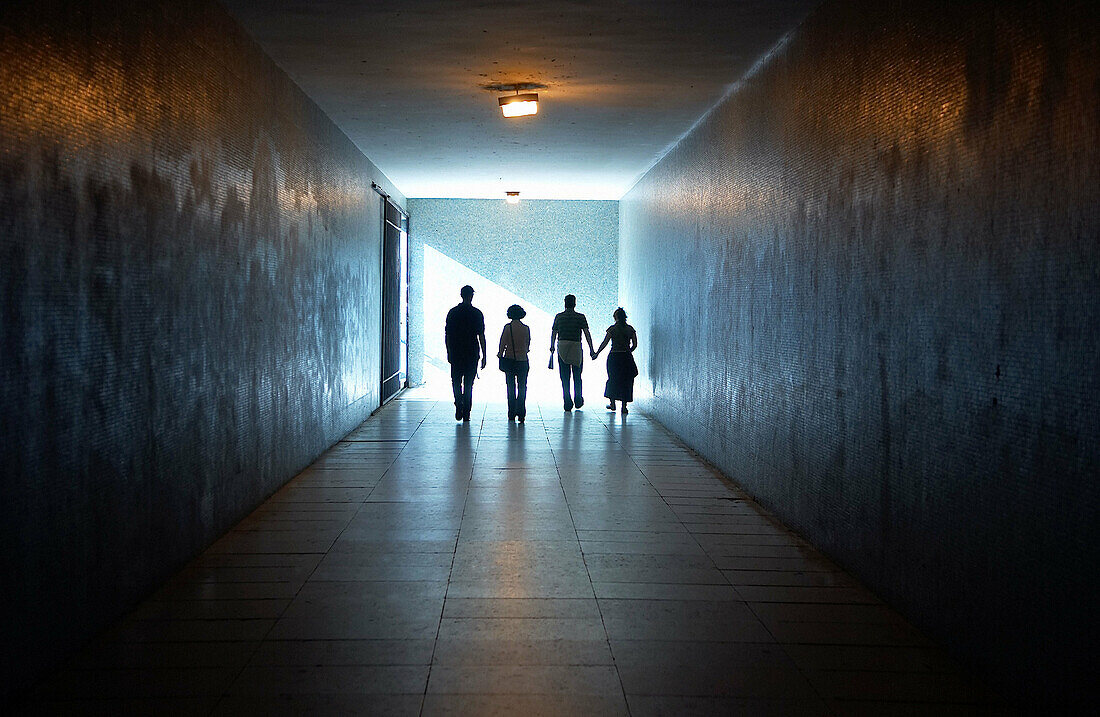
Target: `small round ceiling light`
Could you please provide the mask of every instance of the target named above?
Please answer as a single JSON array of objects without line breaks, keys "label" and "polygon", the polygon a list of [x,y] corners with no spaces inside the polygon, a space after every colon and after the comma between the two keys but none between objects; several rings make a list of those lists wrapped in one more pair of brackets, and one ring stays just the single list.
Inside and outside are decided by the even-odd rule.
[{"label": "small round ceiling light", "polygon": [[538,111],[538,93],[518,93],[513,95],[498,98],[499,105],[505,118],[528,116],[535,115]]},{"label": "small round ceiling light", "polygon": [[507,204],[518,204],[520,200],[520,191],[505,191]]}]

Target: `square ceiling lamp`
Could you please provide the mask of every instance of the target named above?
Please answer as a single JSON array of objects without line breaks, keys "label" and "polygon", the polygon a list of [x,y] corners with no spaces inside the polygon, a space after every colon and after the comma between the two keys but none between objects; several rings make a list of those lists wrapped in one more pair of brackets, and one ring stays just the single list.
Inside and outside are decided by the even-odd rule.
[{"label": "square ceiling lamp", "polygon": [[498,101],[504,117],[508,118],[535,115],[538,111],[538,93],[517,93],[517,94],[498,98]]}]

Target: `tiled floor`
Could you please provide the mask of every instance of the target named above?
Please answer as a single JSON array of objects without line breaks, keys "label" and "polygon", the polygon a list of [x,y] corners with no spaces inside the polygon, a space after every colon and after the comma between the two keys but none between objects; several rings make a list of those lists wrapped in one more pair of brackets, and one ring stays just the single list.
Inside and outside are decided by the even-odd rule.
[{"label": "tiled floor", "polygon": [[879,600],[727,485],[661,428],[637,412],[622,420],[594,404],[569,414],[550,404],[532,411],[525,426],[507,423],[502,404],[478,405],[472,423],[455,423],[452,406],[408,396],[392,403],[319,459],[42,687],[36,708],[61,712],[188,714],[665,715],[971,714],[987,712],[982,692],[964,680],[944,655]]}]

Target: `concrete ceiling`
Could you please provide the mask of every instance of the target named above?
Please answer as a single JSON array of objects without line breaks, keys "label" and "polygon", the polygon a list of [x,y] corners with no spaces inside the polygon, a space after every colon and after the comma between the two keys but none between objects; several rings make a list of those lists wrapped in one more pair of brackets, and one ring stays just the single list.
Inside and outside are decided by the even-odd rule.
[{"label": "concrete ceiling", "polygon": [[[519,190],[525,198],[617,199],[816,3],[812,0],[606,1],[602,2],[426,0],[225,0],[230,10],[265,50],[408,197],[502,197],[506,190]],[[538,116],[504,120],[493,93],[481,88],[482,84],[543,83]]]}]

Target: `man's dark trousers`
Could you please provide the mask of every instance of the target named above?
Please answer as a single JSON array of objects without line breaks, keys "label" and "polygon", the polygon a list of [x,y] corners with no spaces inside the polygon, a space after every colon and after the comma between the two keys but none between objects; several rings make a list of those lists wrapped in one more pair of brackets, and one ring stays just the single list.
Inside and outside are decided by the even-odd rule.
[{"label": "man's dark trousers", "polygon": [[[558,357],[558,367],[563,390],[563,397],[565,404],[571,408],[575,402],[578,406],[583,403],[582,384],[581,374],[583,366],[573,365],[564,362]],[[569,388],[570,375],[572,375],[573,385],[573,395],[571,399]]]},{"label": "man's dark trousers", "polygon": [[477,372],[477,361],[469,364],[451,364],[451,377],[456,409],[465,418],[469,418],[472,406],[472,388]]}]

